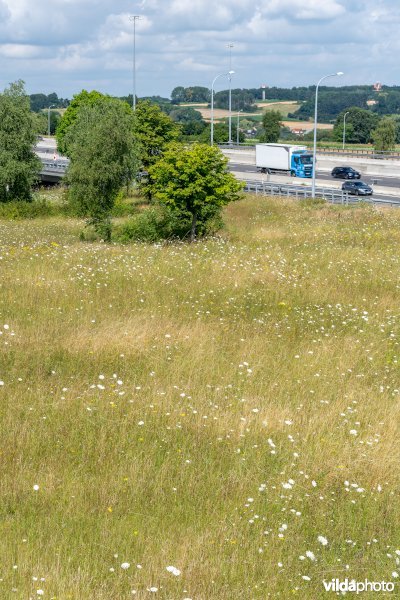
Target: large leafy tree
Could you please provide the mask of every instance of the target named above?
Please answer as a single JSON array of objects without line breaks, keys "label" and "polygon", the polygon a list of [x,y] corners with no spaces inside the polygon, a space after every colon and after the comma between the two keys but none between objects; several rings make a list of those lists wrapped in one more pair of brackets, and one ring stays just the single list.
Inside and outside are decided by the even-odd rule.
[{"label": "large leafy tree", "polygon": [[24,82],[20,80],[13,83],[0,94],[0,202],[15,200],[31,201],[33,184],[37,181],[41,167],[41,162],[33,151],[33,146],[36,140],[37,123],[30,110],[30,102],[24,88]]},{"label": "large leafy tree", "polygon": [[274,143],[278,142],[282,125],[282,116],[280,112],[276,110],[266,110],[263,115],[262,121],[263,131],[261,135],[261,141],[268,143]]},{"label": "large leafy tree", "polygon": [[379,152],[389,151],[394,149],[396,141],[396,134],[397,134],[395,121],[391,118],[385,118],[380,121],[377,127],[372,133],[372,137],[374,142],[375,150]]},{"label": "large leafy tree", "polygon": [[67,175],[67,182],[69,186],[69,197],[72,204],[77,207],[80,214],[88,218],[88,223],[94,225],[96,232],[107,242],[111,237],[111,212],[118,193],[125,184],[129,183],[137,172],[139,161],[139,145],[134,135],[135,127],[134,113],[126,108],[126,103],[115,99],[104,97],[101,102],[97,102],[92,106],[87,105],[80,108],[74,122],[69,128],[65,139],[71,160]]},{"label": "large leafy tree", "polygon": [[346,142],[363,144],[372,142],[372,132],[378,125],[380,118],[378,115],[369,110],[365,110],[357,107],[350,107],[339,114],[336,120],[333,132],[334,139],[338,141],[342,141],[344,116],[346,112],[348,113],[346,119]]},{"label": "large leafy tree", "polygon": [[58,149],[60,153],[69,156],[69,151],[67,139],[67,133],[76,120],[80,109],[85,106],[93,107],[102,103],[104,99],[108,97],[95,90],[89,92],[83,89],[79,94],[75,95],[73,99],[66,110],[57,127],[56,136]]},{"label": "large leafy tree", "polygon": [[160,158],[167,144],[178,139],[181,131],[179,125],[173,122],[171,118],[162,111],[158,105],[147,100],[141,101],[137,104],[135,113],[136,119],[137,134],[141,145],[141,160],[143,168],[147,170],[152,165]]},{"label": "large leafy tree", "polygon": [[227,160],[217,147],[204,144],[196,144],[189,146],[173,143],[168,146],[163,155],[150,169],[152,192],[156,199],[178,213],[184,216],[190,215],[191,220],[190,229],[190,240],[195,240],[198,224],[202,224],[214,217],[219,213],[224,205],[239,198],[239,193],[243,186],[227,169]]}]

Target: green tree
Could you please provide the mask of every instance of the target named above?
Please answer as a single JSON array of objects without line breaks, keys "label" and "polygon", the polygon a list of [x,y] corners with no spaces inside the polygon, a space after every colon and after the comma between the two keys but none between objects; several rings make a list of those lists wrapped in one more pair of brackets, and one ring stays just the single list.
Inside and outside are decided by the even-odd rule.
[{"label": "green tree", "polygon": [[59,112],[51,109],[50,114],[50,135],[54,135],[56,133],[57,129],[62,117],[61,116]]},{"label": "green tree", "polygon": [[80,109],[84,106],[92,106],[101,105],[104,99],[108,97],[95,90],[88,92],[86,90],[82,90],[79,94],[74,96],[73,99],[66,110],[57,127],[56,136],[58,149],[60,153],[69,156],[69,151],[66,137],[69,129],[76,120]]},{"label": "green tree", "polygon": [[33,112],[32,114],[34,122],[35,131],[37,135],[43,135],[47,134],[48,128],[48,121],[47,116],[45,113],[41,112]]},{"label": "green tree", "polygon": [[170,118],[175,122],[180,123],[184,123],[196,121],[202,122],[203,120],[201,113],[197,110],[191,107],[184,107],[180,108],[174,108],[169,114]]},{"label": "green tree", "polygon": [[372,132],[377,126],[380,119],[379,115],[374,113],[369,110],[365,110],[357,107],[351,107],[342,111],[337,117],[333,132],[333,136],[336,141],[342,141],[344,115],[347,111],[348,114],[346,118],[346,142],[351,143],[365,144],[372,142]]},{"label": "green tree", "polygon": [[153,195],[157,200],[183,215],[189,214],[191,218],[190,231],[190,239],[194,242],[199,224],[203,225],[219,213],[224,205],[239,198],[239,193],[243,186],[232,174],[227,171],[227,160],[218,148],[204,144],[195,144],[191,146],[173,143],[166,150],[163,155],[150,169]]},{"label": "green tree", "polygon": [[135,117],[133,111],[126,111],[126,103],[110,98],[105,98],[92,106],[82,106],[78,112],[75,120],[69,128],[65,139],[71,160],[66,180],[69,185],[69,198],[72,205],[77,208],[80,215],[88,218],[88,224],[94,225],[95,231],[107,242],[111,237],[111,222],[110,215],[118,193],[124,185],[129,183],[137,173],[139,162],[139,147],[134,135],[135,127]]},{"label": "green tree", "polygon": [[[218,122],[214,123],[213,134],[213,140],[215,144],[223,144],[228,142],[229,136],[229,130],[227,122]],[[199,141],[203,143],[210,143],[211,135],[211,126],[209,123],[200,136]]]},{"label": "green tree", "polygon": [[260,141],[268,143],[274,143],[278,142],[280,135],[282,124],[282,116],[280,112],[276,110],[265,110],[262,120],[263,131],[261,140]]},{"label": "green tree", "polygon": [[167,144],[178,139],[181,131],[179,125],[173,122],[169,116],[162,112],[159,106],[147,100],[141,101],[137,104],[135,113],[137,125],[137,133],[141,146],[141,160],[143,168],[146,170],[160,158]]},{"label": "green tree", "polygon": [[172,90],[171,95],[171,102],[174,104],[178,104],[185,101],[185,88],[182,86],[177,86]]},{"label": "green tree", "polygon": [[22,200],[29,201],[32,197],[32,188],[38,179],[41,168],[41,162],[32,150],[36,140],[37,128],[37,122],[30,110],[30,104],[29,97],[25,94],[24,82],[20,80],[13,83],[0,94],[0,203],[12,200]]},{"label": "green tree", "polygon": [[380,122],[375,130],[372,131],[372,138],[374,142],[374,147],[377,152],[381,152],[388,151],[394,149],[396,141],[396,124],[394,120],[390,118],[383,118]]}]

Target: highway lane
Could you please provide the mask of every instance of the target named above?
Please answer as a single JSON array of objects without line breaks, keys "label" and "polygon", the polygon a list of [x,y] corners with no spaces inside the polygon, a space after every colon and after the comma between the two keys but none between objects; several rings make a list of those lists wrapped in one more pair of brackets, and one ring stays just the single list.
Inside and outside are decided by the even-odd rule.
[{"label": "highway lane", "polygon": [[[361,180],[371,185],[377,185],[390,188],[400,188],[400,177],[386,176],[388,175],[377,176],[363,175],[361,172]],[[230,170],[241,173],[258,174],[262,177],[261,173],[259,173],[254,165],[232,162],[229,163]],[[317,179],[320,180],[328,181],[334,185],[343,182],[344,180],[331,177],[330,172],[317,170]],[[303,182],[307,182],[307,179],[299,178],[293,178],[287,175],[288,183]],[[275,175],[271,175],[272,181],[274,176]]]}]

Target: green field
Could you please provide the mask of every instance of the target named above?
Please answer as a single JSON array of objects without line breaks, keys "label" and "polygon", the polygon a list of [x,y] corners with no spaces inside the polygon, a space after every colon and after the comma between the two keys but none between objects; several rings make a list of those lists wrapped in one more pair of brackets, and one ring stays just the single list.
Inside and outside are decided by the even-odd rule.
[{"label": "green field", "polygon": [[[226,228],[219,237],[194,244],[112,245],[79,242],[80,221],[60,217],[27,221],[0,221],[0,388],[2,481],[1,494],[0,598],[43,598],[56,600],[185,599],[199,600],[318,599],[334,595],[323,591],[323,579],[395,581],[400,573],[399,480],[400,212],[362,207],[348,209],[248,196],[225,210]],[[364,598],[383,597],[369,592]]]}]

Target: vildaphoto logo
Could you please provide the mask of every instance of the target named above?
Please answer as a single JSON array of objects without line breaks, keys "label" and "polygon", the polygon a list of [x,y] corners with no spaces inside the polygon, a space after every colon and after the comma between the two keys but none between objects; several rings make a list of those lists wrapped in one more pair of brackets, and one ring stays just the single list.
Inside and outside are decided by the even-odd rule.
[{"label": "vildaphoto logo", "polygon": [[352,592],[358,594],[369,591],[376,592],[393,592],[395,588],[395,583],[391,582],[373,582],[366,580],[362,581],[358,581],[346,579],[342,581],[338,579],[333,579],[328,582],[324,580],[323,583],[326,591],[336,592]]}]

